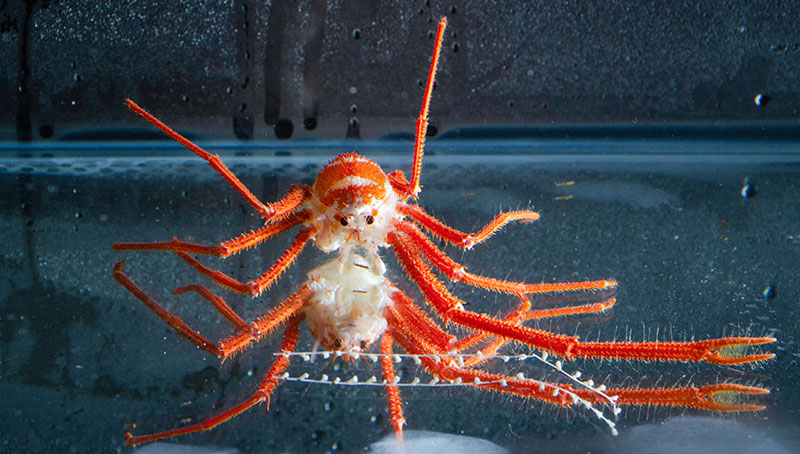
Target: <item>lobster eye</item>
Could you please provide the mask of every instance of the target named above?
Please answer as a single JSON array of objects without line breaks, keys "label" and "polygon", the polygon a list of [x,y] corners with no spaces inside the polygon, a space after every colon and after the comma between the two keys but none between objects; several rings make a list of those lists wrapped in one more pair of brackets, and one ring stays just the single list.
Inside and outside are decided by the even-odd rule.
[{"label": "lobster eye", "polygon": [[346,217],[341,217],[339,221],[342,226],[346,226],[348,225],[348,221]]},{"label": "lobster eye", "polygon": [[367,225],[370,225],[374,223],[374,217],[372,215],[368,215],[366,218],[366,221]]}]

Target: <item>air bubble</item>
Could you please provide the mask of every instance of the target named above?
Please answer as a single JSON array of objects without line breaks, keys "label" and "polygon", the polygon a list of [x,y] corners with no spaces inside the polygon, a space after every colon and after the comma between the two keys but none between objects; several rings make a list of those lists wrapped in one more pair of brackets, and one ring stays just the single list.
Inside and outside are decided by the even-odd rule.
[{"label": "air bubble", "polygon": [[755,105],[761,107],[765,107],[771,100],[771,98],[767,95],[760,93],[755,96],[754,101]]}]

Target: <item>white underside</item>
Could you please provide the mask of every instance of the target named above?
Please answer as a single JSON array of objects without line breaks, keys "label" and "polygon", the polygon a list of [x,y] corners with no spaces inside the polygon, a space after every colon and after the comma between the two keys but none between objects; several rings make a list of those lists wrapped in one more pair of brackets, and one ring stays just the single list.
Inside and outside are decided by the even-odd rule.
[{"label": "white underside", "polygon": [[358,350],[373,343],[387,329],[387,323],[383,313],[385,308],[392,304],[391,296],[396,290],[383,275],[383,264],[380,259],[370,253],[367,258],[348,248],[341,256],[309,272],[305,284],[314,292],[305,307],[306,321],[315,340],[327,348],[349,351]]}]

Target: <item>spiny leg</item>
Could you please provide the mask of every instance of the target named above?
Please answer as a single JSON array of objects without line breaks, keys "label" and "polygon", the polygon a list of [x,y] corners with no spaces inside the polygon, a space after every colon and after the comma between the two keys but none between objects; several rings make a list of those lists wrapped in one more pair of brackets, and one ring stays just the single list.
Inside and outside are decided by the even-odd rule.
[{"label": "spiny leg", "polygon": [[219,297],[203,286],[199,285],[191,285],[175,289],[172,293],[175,295],[180,295],[187,292],[195,292],[199,294],[213,305],[221,315],[227,319],[237,330],[244,332],[249,331],[249,324],[233,311],[223,298]]},{"label": "spiny leg", "polygon": [[420,310],[406,294],[398,289],[390,296],[394,304],[390,309],[398,312],[398,320],[402,320],[404,330],[419,336],[418,341],[424,345],[428,345],[432,349],[436,349],[447,352],[452,351],[457,348],[457,338],[445,331],[432,321],[428,317],[424,312]]},{"label": "spiny leg", "polygon": [[382,337],[380,345],[381,357],[381,367],[383,376],[386,384],[385,386],[389,403],[389,408],[391,423],[394,429],[397,440],[402,441],[403,426],[406,422],[403,415],[402,402],[399,389],[395,384],[397,380],[392,362],[393,354],[392,345],[393,339],[390,333],[385,332]]},{"label": "spiny leg", "polygon": [[124,101],[131,110],[155,126],[171,138],[179,143],[205,160],[232,186],[268,221],[285,216],[305,201],[310,194],[310,189],[296,185],[283,200],[270,204],[264,204],[220,161],[219,156],[210,154],[147,112],[130,99]]},{"label": "spiny leg", "polygon": [[[290,363],[287,356],[278,355],[257,390],[250,398],[239,404],[199,423],[184,427],[153,434],[134,436],[129,432],[125,434],[125,443],[131,446],[195,432],[209,430],[225,422],[264,401],[269,405],[270,396],[279,382],[275,377],[283,373]],[[298,327],[303,318],[303,314],[297,311],[288,319],[283,342],[281,346],[281,351],[288,352],[294,351],[298,337]]]},{"label": "spiny leg", "polygon": [[403,199],[410,197],[417,197],[421,189],[419,183],[421,171],[423,153],[428,126],[429,116],[429,108],[445,30],[447,23],[447,19],[443,17],[439,22],[435,39],[435,43],[428,76],[419,117],[416,122],[415,147],[411,181],[407,181],[400,171],[393,172],[389,175],[391,184]]},{"label": "spiny leg", "polygon": [[[761,387],[749,386],[732,383],[719,383],[697,387],[693,386],[670,388],[632,388],[608,389],[606,394],[617,397],[616,404],[621,405],[642,405],[691,408],[700,410],[718,412],[754,412],[767,408],[762,405],[743,403],[728,403],[744,395],[762,395],[769,394],[769,390]],[[718,400],[718,394],[725,395],[723,399]]]},{"label": "spiny leg", "polygon": [[535,221],[541,216],[536,212],[523,210],[499,213],[492,221],[479,231],[475,233],[464,233],[447,225],[425,212],[419,205],[405,204],[399,206],[401,213],[408,216],[431,232],[434,236],[442,238],[452,244],[465,249],[470,249],[475,245],[485,241],[506,225],[512,222],[526,223]]},{"label": "spiny leg", "polygon": [[[615,304],[614,298],[601,302],[577,306],[535,310],[531,310],[530,302],[525,296],[520,296],[520,307],[501,320],[512,323],[520,324],[528,320],[535,320],[572,315],[596,314],[607,310]],[[459,340],[456,349],[461,352],[491,337],[495,337],[489,344],[480,349],[481,355],[468,358],[465,362],[465,366],[475,366],[485,361],[498,352],[501,347],[507,343],[509,339],[492,335],[486,332],[476,332]]]},{"label": "spiny leg", "polygon": [[397,230],[402,232],[414,243],[414,247],[420,251],[439,269],[451,280],[464,282],[470,285],[500,292],[518,295],[538,293],[546,293],[572,291],[613,291],[617,284],[615,281],[605,280],[567,283],[551,283],[531,284],[501,280],[473,274],[466,271],[466,267],[456,262],[449,257],[440,249],[422,232],[413,224],[406,222],[401,222],[396,225]]},{"label": "spiny leg", "polygon": [[550,403],[563,406],[572,402],[562,393],[553,393],[554,389],[565,390],[571,389],[569,385],[562,385],[530,380],[518,380],[517,378],[459,366],[456,360],[447,356],[447,352],[432,350],[420,343],[413,333],[405,331],[401,328],[403,324],[402,317],[398,319],[398,315],[395,311],[387,318],[389,329],[396,343],[402,347],[406,352],[419,358],[426,370],[441,380],[455,381],[460,379],[463,384],[474,386],[507,393],[518,394],[525,393],[530,397],[535,397]]},{"label": "spiny leg", "polygon": [[219,357],[222,353],[218,345],[210,341],[190,328],[178,317],[166,310],[145,293],[122,272],[122,266],[123,262],[118,262],[114,267],[113,276],[115,280],[155,313],[179,334],[189,340],[200,348]]},{"label": "spiny leg", "polygon": [[[430,350],[437,350],[445,352],[462,352],[492,337],[496,338],[479,350],[483,357],[477,356],[469,358],[465,361],[466,365],[476,365],[497,352],[509,339],[498,337],[488,332],[475,332],[461,339],[456,338],[445,331],[422,311],[414,303],[405,293],[396,289],[392,296],[394,304],[389,310],[397,322],[404,331],[412,334],[416,341]],[[578,306],[536,310],[531,310],[530,300],[523,296],[519,296],[520,306],[501,320],[511,323],[518,324],[528,320],[572,315],[596,313],[602,312],[614,305],[614,299],[596,303]]]},{"label": "spiny leg", "polygon": [[296,215],[289,216],[274,223],[270,223],[256,230],[233,239],[223,242],[216,246],[212,246],[180,241],[176,237],[172,241],[158,242],[138,242],[116,243],[112,246],[114,250],[165,250],[204,255],[212,255],[224,258],[256,245],[303,222],[307,219],[308,213],[302,212]]},{"label": "spiny leg", "polygon": [[267,313],[249,324],[248,330],[232,336],[219,342],[219,347],[223,361],[228,358],[235,355],[274,330],[281,324],[292,316],[300,311],[314,292],[306,286],[303,286],[297,291]]},{"label": "spiny leg", "polygon": [[187,254],[183,252],[177,252],[178,256],[182,258],[202,274],[210,278],[219,285],[239,293],[248,294],[255,296],[259,295],[270,287],[273,282],[294,262],[308,241],[316,235],[317,231],[314,227],[307,227],[299,232],[290,246],[280,258],[264,273],[258,278],[248,283],[243,283],[225,274],[218,270],[213,270],[203,265]]},{"label": "spiny leg", "polygon": [[533,347],[547,350],[569,359],[575,357],[641,360],[678,361],[703,361],[727,365],[761,361],[774,357],[774,354],[739,355],[729,352],[741,346],[756,345],[774,342],[774,338],[768,337],[750,338],[746,337],[724,338],[693,342],[618,342],[579,342],[578,337],[561,335],[517,325],[463,309],[464,303],[450,293],[432,273],[411,240],[401,233],[393,232],[388,235],[389,243],[393,246],[400,262],[441,317],[447,320],[474,330],[483,331],[525,343]]},{"label": "spiny leg", "polygon": [[[741,395],[760,395],[769,393],[768,389],[731,383],[714,384],[701,387],[651,388],[637,388],[633,387],[605,389],[592,387],[591,382],[576,388],[569,384],[552,383],[548,382],[488,373],[472,369],[476,365],[466,362],[462,365],[453,360],[435,361],[434,357],[441,354],[446,359],[447,353],[419,342],[419,338],[425,334],[410,332],[402,328],[407,322],[397,311],[389,311],[387,318],[390,331],[395,334],[395,339],[409,354],[422,355],[420,359],[427,370],[439,378],[448,380],[461,379],[464,384],[480,388],[532,398],[562,406],[567,406],[576,402],[571,394],[587,403],[605,405],[610,403],[609,398],[613,399],[615,405],[651,405],[692,408],[701,410],[719,412],[759,411],[765,408],[761,405],[742,403],[724,403],[717,401],[717,394],[724,394],[726,402]],[[423,326],[421,330],[430,329]]]}]

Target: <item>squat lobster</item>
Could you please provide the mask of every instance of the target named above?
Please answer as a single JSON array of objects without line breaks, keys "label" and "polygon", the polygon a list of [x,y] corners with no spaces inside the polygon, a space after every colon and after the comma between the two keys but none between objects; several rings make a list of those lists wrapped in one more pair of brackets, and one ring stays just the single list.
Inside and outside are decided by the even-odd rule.
[{"label": "squat lobster", "polygon": [[[386,175],[377,164],[355,153],[342,154],[331,161],[320,172],[312,186],[294,186],[282,200],[269,204],[262,203],[219,159],[181,136],[129,99],[128,107],[203,159],[225,178],[266,221],[262,228],[215,246],[179,241],[114,244],[114,250],[172,250],[203,275],[231,291],[256,296],[267,290],[296,259],[310,239],[324,252],[338,252],[338,258],[310,272],[308,279],[295,293],[256,321],[247,324],[223,300],[201,285],[178,288],[175,293],[196,292],[209,301],[239,332],[217,343],[209,341],[159,305],[122,272],[122,262],[114,266],[114,278],[178,332],[199,347],[226,360],[285,323],[286,327],[281,352],[292,352],[296,346],[300,322],[305,318],[317,343],[332,351],[363,352],[379,339],[393,430],[400,436],[405,421],[393,366],[389,358],[394,343],[413,355],[422,355],[424,367],[440,379],[465,381],[481,387],[567,406],[574,402],[682,406],[717,411],[753,411],[764,408],[758,405],[726,404],[713,401],[716,393],[764,394],[766,389],[724,383],[705,387],[596,390],[503,376],[480,371],[481,359],[460,364],[427,358],[477,348],[484,355],[495,354],[509,339],[570,359],[575,357],[642,360],[704,361],[721,364],[740,364],[769,359],[774,354],[728,355],[730,347],[764,344],[776,340],[768,337],[735,337],[693,342],[581,342],[577,336],[567,336],[522,326],[525,320],[563,315],[601,312],[615,304],[614,297],[598,303],[558,309],[532,310],[525,294],[573,291],[613,293],[617,282],[604,280],[570,283],[525,284],[472,274],[437,247],[420,227],[458,247],[469,249],[482,242],[511,221],[530,222],[539,219],[539,213],[525,210],[502,213],[479,232],[468,234],[449,227],[410,202],[420,194],[420,177],[429,106],[446,24],[444,17],[439,24],[421,111],[417,121],[413,166],[410,181],[399,169]],[[228,257],[298,226],[302,227],[285,253],[264,274],[249,282],[242,282],[205,266],[189,254]],[[289,362],[288,356],[278,355],[257,391],[247,400],[200,423],[155,434],[136,436],[126,434],[126,443],[133,445],[212,428],[270,398]],[[450,279],[494,291],[518,296],[521,306],[503,319],[472,312],[436,278],[431,265]],[[379,252],[382,247],[392,247],[400,263],[441,319],[462,326],[474,333],[461,339],[449,334],[384,277],[385,266]]]}]

